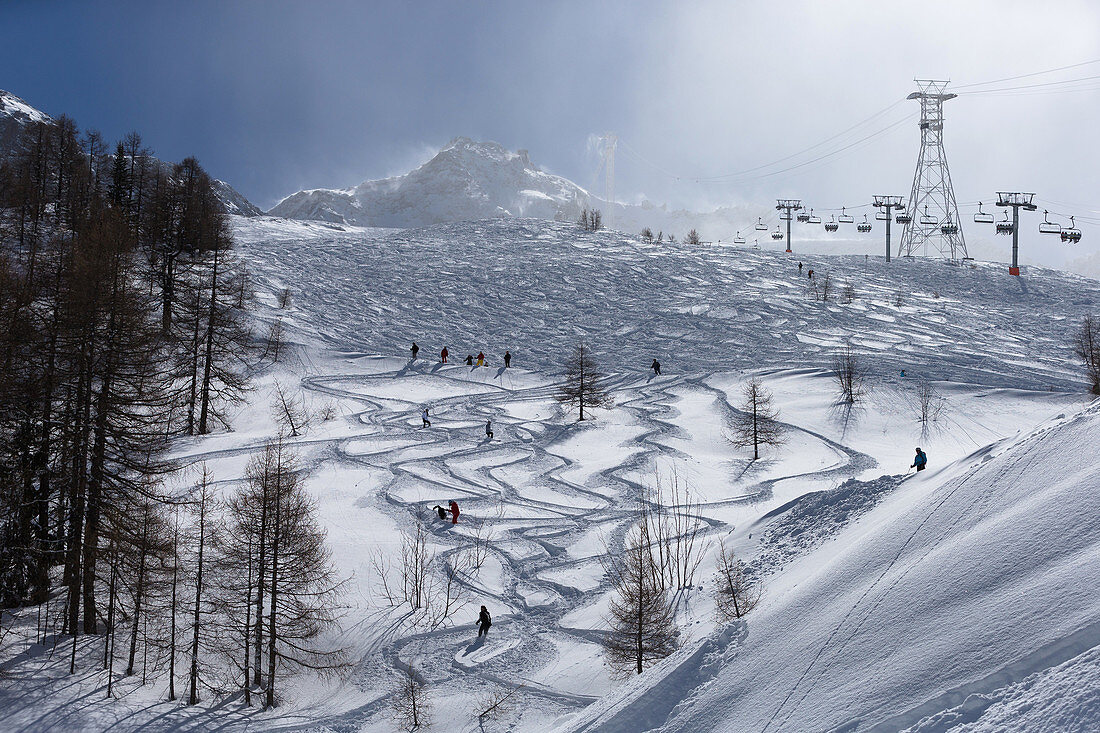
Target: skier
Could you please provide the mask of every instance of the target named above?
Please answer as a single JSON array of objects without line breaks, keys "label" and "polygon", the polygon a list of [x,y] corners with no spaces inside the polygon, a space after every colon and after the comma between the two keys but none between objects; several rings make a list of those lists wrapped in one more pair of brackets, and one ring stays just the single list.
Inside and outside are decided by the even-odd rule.
[{"label": "skier", "polygon": [[491,617],[485,605],[482,605],[477,622],[478,628],[478,638],[483,635],[487,638],[489,628],[491,627]]},{"label": "skier", "polygon": [[504,365],[506,369],[510,367],[511,356],[510,351],[506,351],[504,358]]},{"label": "skier", "polygon": [[803,263],[801,262],[798,263],[798,267],[799,275],[801,276],[803,269]]},{"label": "skier", "polygon": [[918,472],[925,469],[927,461],[927,457],[920,447],[916,447],[916,454],[914,462],[911,466],[911,469],[915,467]]},{"label": "skier", "polygon": [[479,351],[477,358],[477,367],[481,367],[485,365],[485,357],[483,353]]},{"label": "skier", "polygon": [[905,369],[903,369],[900,371],[900,375],[902,378],[906,377],[906,373]]},{"label": "skier", "polygon": [[429,418],[428,411],[429,413],[428,407],[424,407],[422,415],[422,427],[430,427],[431,425]]},{"label": "skier", "polygon": [[813,269],[809,269],[808,272],[808,279],[813,279],[814,274],[814,270]]},{"label": "skier", "polygon": [[416,361],[419,349],[418,345],[413,341],[411,348],[412,360]]},{"label": "skier", "polygon": [[441,363],[446,364],[449,353],[445,345],[440,354],[441,356]]},{"label": "skier", "polygon": [[432,508],[437,514],[440,519],[445,521],[447,517],[447,512],[442,506],[437,505]]},{"label": "skier", "polygon": [[492,430],[491,419],[487,421],[485,427],[485,432],[488,440],[493,440],[494,434]]},{"label": "skier", "polygon": [[468,354],[468,355],[465,360],[466,365],[471,366],[473,365],[473,356]]},{"label": "skier", "polygon": [[453,500],[449,500],[449,507],[452,517],[452,524],[455,525],[457,524],[459,515],[459,509],[458,504]]},{"label": "skier", "polygon": [[655,372],[655,376],[661,376],[661,368],[660,364],[655,357],[651,366],[651,369]]}]

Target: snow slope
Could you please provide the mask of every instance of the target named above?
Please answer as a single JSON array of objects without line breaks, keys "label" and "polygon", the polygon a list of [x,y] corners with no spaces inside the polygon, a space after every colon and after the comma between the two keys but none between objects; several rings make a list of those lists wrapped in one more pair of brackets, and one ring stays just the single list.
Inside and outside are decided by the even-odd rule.
[{"label": "snow slope", "polygon": [[[261,322],[284,321],[295,357],[264,375],[228,433],[178,441],[174,455],[185,465],[206,461],[220,487],[231,488],[275,428],[269,411],[275,380],[299,393],[315,414],[330,406],[336,418],[316,421],[296,442],[341,576],[350,578],[338,639],[350,649],[353,666],[339,681],[299,677],[274,712],[244,708],[239,699],[206,699],[193,709],[166,702],[164,674],[145,687],[135,677],[116,679],[117,699],[104,699],[101,643],[85,639],[74,676],[66,675],[69,645],[33,644],[37,608],[7,623],[12,635],[1,648],[0,729],[396,731],[390,710],[399,671],[410,663],[427,683],[438,731],[477,731],[477,705],[489,691],[515,691],[516,706],[492,726],[515,731],[770,730],[971,729],[1088,730],[1097,724],[1096,601],[1098,539],[1096,516],[1100,406],[1089,407],[1066,341],[1078,318],[1097,302],[1099,283],[1045,270],[1010,279],[1000,267],[954,268],[935,262],[813,256],[803,262],[856,290],[852,303],[813,300],[795,259],[778,253],[726,247],[646,246],[617,233],[582,234],[570,225],[530,220],[502,220],[397,231],[316,222],[235,218],[239,246],[257,280]],[[710,556],[678,602],[682,649],[665,662],[624,683],[610,679],[599,648],[610,591],[599,557],[629,527],[638,490],[658,474],[676,474],[693,489],[708,542],[723,538],[765,581],[764,602],[741,624],[717,626],[709,593]],[[426,525],[437,571],[461,560],[479,536],[491,539],[484,565],[459,574],[463,608],[440,628],[428,628],[382,598],[372,556],[394,557],[417,520]],[[788,443],[754,463],[725,440],[747,376],[762,378],[788,427]],[[616,404],[580,425],[553,400],[563,356],[581,335],[608,374]],[[868,363],[872,389],[861,409],[838,408],[827,368],[837,346],[847,339]],[[930,378],[947,401],[940,419],[925,427],[916,420],[914,382]],[[485,349],[490,366],[440,365],[434,355],[445,342],[456,357]],[[454,497],[463,507],[458,526],[433,520],[432,506]],[[476,641],[472,623],[482,603],[495,618],[489,642]],[[928,451],[932,469],[905,480],[914,444]],[[665,367],[659,379],[646,370],[655,354]],[[276,296],[289,286],[290,307],[278,308]],[[505,347],[515,355],[511,370],[499,365]],[[427,358],[407,359],[414,338]],[[421,428],[422,407],[429,406],[433,426]],[[489,418],[497,436],[486,442],[482,427]]]},{"label": "snow slope", "polygon": [[[667,723],[647,717],[647,707],[659,699],[683,697],[674,673],[644,693],[644,699],[570,730],[634,731],[755,730],[898,730],[916,724],[918,730],[944,730],[921,720],[965,701],[971,722],[997,698],[988,694],[1072,659],[1100,645],[1100,529],[1090,520],[1100,509],[1100,467],[1092,451],[1100,436],[1100,406],[1074,416],[1057,418],[1020,439],[1002,441],[946,467],[913,477],[862,521],[847,528],[835,540],[801,560],[769,584],[767,601],[748,620],[746,632],[735,648],[725,650],[725,663],[713,680],[674,710]],[[1097,722],[1097,679],[1085,675],[1083,697],[1062,722],[1059,730],[1085,730]]]}]

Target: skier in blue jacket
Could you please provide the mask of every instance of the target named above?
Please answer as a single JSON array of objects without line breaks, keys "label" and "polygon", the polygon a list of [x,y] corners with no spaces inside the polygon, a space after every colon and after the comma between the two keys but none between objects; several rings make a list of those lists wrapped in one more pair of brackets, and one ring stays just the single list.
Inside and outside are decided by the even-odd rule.
[{"label": "skier in blue jacket", "polygon": [[914,462],[911,466],[911,468],[915,467],[918,472],[925,469],[927,462],[927,457],[920,447],[916,447],[916,454]]}]

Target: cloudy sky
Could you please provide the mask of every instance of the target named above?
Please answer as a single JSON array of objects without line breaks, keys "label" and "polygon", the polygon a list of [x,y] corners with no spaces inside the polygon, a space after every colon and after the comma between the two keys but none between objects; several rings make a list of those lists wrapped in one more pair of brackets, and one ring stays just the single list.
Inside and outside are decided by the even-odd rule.
[{"label": "cloudy sky", "polygon": [[592,135],[614,130],[621,141],[616,162],[618,198],[698,207],[797,196],[821,208],[865,203],[874,192],[908,194],[919,143],[916,102],[904,102],[915,77],[948,78],[963,96],[946,104],[946,144],[959,202],[989,200],[997,189],[1023,189],[1100,222],[1100,62],[1100,3],[1083,1],[763,2],[269,2],[95,3],[4,0],[0,5],[0,85],[50,114],[65,113],[113,138],[136,129],[160,156],[176,160],[190,154],[264,208],[300,188],[344,186],[409,170],[457,134],[529,149],[536,164],[591,187],[598,163]]}]

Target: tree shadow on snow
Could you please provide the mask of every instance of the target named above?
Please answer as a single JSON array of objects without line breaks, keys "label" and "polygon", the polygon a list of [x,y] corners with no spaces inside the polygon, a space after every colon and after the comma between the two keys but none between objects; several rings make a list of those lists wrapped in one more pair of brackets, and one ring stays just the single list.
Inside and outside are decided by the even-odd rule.
[{"label": "tree shadow on snow", "polygon": [[866,410],[860,403],[836,402],[830,407],[830,421],[840,429],[841,436],[846,437],[848,429],[857,427]]}]

